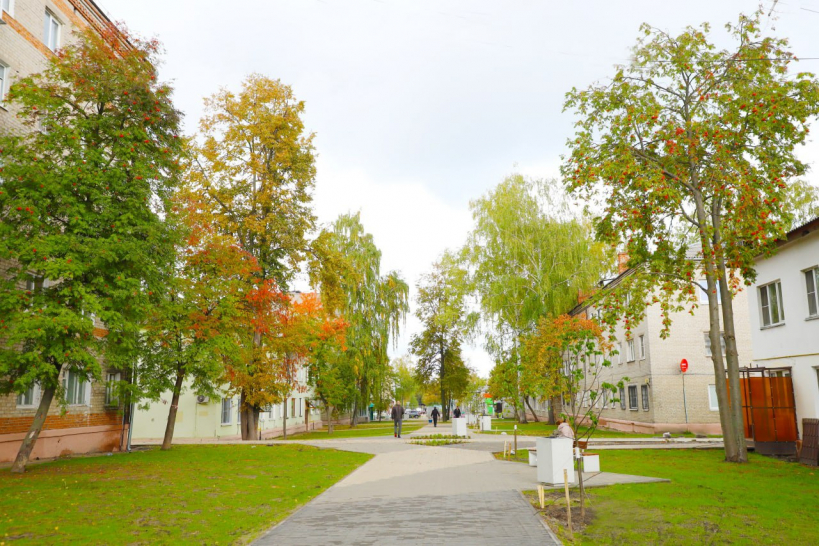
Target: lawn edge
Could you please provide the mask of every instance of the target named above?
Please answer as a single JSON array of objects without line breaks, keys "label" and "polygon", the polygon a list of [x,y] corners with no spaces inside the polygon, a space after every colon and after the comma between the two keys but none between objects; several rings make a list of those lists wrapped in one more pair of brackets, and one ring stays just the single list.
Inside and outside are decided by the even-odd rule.
[{"label": "lawn edge", "polygon": [[540,514],[534,507],[531,502],[526,496],[523,491],[518,490],[519,494],[529,509],[545,529],[555,543],[562,546],[563,544],[562,542],[552,530],[548,523]]}]

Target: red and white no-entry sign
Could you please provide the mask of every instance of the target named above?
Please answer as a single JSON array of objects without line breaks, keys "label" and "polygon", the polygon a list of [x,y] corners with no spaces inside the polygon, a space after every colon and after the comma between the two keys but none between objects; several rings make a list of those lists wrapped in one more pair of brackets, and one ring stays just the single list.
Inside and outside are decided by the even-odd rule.
[{"label": "red and white no-entry sign", "polygon": [[680,363],[680,369],[682,373],[685,373],[688,369],[688,363],[687,359],[682,359]]}]

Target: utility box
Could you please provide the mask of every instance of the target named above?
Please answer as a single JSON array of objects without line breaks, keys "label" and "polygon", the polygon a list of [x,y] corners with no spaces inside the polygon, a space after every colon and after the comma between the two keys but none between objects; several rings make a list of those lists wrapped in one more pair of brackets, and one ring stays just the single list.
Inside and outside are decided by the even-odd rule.
[{"label": "utility box", "polygon": [[492,429],[492,417],[490,416],[482,416],[481,419],[481,430],[484,431],[491,431]]},{"label": "utility box", "polygon": [[583,456],[583,472],[593,472],[600,473],[600,460],[598,454],[589,453],[585,453]]},{"label": "utility box", "polygon": [[564,469],[568,471],[568,481],[571,485],[575,480],[573,449],[573,440],[568,438],[538,438],[536,443],[537,449],[537,482],[553,485],[559,485],[564,483]]},{"label": "utility box", "polygon": [[452,434],[456,436],[467,436],[467,422],[466,418],[463,417],[459,418],[452,418]]}]

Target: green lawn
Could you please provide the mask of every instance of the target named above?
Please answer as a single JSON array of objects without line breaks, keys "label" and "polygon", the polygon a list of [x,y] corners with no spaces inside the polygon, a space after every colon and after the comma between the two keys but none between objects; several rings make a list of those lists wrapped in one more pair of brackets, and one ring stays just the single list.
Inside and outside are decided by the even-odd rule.
[{"label": "green lawn", "polygon": [[[514,426],[517,425],[518,429],[518,435],[527,436],[549,436],[556,428],[556,426],[541,422],[531,422],[522,424],[513,419],[493,419],[492,424],[493,430],[480,433],[487,434],[500,434],[504,432],[511,435],[514,431]],[[593,434],[592,438],[643,438],[662,437],[662,434],[651,434],[631,433],[609,430],[598,428]],[[673,434],[672,437],[695,437],[690,433]],[[581,426],[580,430],[581,434],[587,429]]]},{"label": "green lawn", "polygon": [[31,465],[24,475],[12,475],[7,468],[0,470],[0,544],[65,544],[69,543],[110,544],[232,543],[245,541],[259,534],[317,495],[369,459],[370,455],[293,445],[257,446],[231,445],[209,446],[176,446],[166,453],[158,450],[72,459]]},{"label": "green lawn", "polygon": [[[348,425],[334,425],[332,434],[328,434],[326,427],[310,432],[292,435],[288,435],[288,439],[297,440],[313,440],[366,437],[389,436],[393,436],[394,432],[393,421],[383,421],[381,422],[362,423],[353,428]],[[402,430],[402,435],[415,431],[428,424],[427,420],[415,419],[403,421]]]},{"label": "green lawn", "polygon": [[816,508],[819,504],[819,469],[751,454],[750,465],[736,465],[723,462],[723,452],[719,450],[612,450],[601,452],[601,470],[609,472],[637,474],[671,479],[671,483],[621,485],[589,489],[590,504],[594,519],[577,540],[584,544],[819,544],[819,525],[816,518]]}]

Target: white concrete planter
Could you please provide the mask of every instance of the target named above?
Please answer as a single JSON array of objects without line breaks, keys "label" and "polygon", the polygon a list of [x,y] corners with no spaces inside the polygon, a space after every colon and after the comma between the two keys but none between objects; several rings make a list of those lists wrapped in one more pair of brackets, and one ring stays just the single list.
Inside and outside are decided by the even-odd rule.
[{"label": "white concrete planter", "polygon": [[533,467],[537,467],[537,450],[535,449],[530,449],[528,452],[529,462],[529,466]]},{"label": "white concrete planter", "polygon": [[452,418],[452,434],[456,436],[467,436],[467,422],[466,418],[460,417],[462,418]]},{"label": "white concrete planter", "polygon": [[568,471],[568,481],[571,485],[575,480],[575,476],[573,452],[573,440],[566,438],[537,438],[537,482],[554,485],[564,484],[564,469]]},{"label": "white concrete planter", "polygon": [[482,416],[481,419],[481,430],[484,431],[491,431],[492,429],[492,417],[490,416]]},{"label": "white concrete planter", "polygon": [[600,472],[600,463],[599,456],[600,455],[596,454],[587,453],[583,455],[583,468],[584,472]]}]

